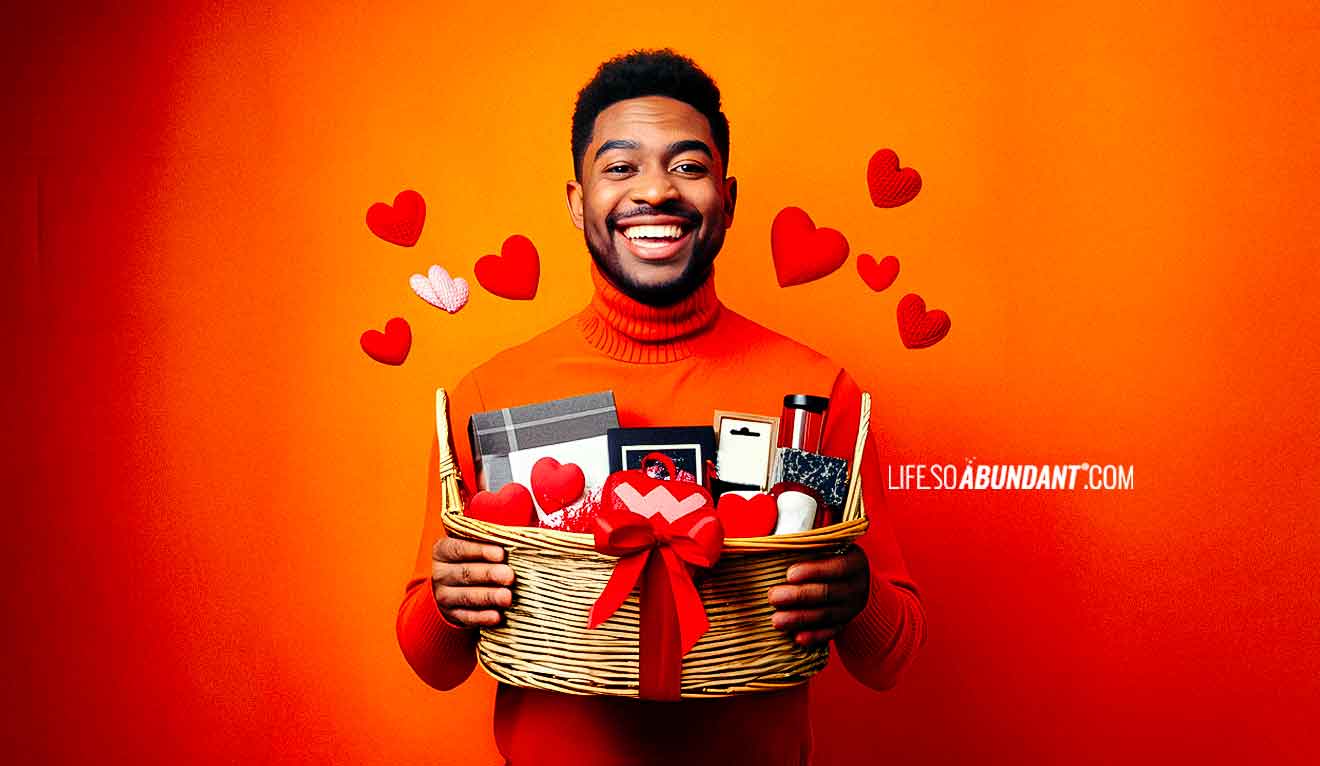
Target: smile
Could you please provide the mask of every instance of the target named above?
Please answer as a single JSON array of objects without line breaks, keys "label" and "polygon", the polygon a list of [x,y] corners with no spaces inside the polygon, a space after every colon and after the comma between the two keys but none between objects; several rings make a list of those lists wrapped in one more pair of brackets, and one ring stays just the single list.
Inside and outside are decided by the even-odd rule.
[{"label": "smile", "polygon": [[617,232],[624,240],[631,253],[640,259],[648,261],[663,261],[675,255],[687,242],[691,236],[691,229],[677,224],[641,224],[618,228]]}]

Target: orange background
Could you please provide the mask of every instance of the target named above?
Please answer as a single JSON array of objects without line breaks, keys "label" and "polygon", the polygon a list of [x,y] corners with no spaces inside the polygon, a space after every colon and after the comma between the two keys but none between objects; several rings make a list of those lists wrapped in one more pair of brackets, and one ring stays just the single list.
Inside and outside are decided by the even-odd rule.
[{"label": "orange background", "polygon": [[[6,127],[3,311],[12,347],[8,509],[6,615],[13,698],[4,719],[10,761],[494,763],[490,680],[479,672],[455,693],[434,693],[411,674],[394,643],[394,616],[419,538],[434,387],[578,309],[588,298],[587,253],[564,208],[572,98],[601,60],[635,46],[673,45],[710,71],[724,89],[741,204],[716,272],[726,303],[841,360],[877,398],[876,419],[886,463],[1116,463],[1135,466],[1133,492],[889,492],[889,511],[927,605],[932,638],[897,690],[872,694],[832,665],[813,689],[818,763],[1314,762],[1320,678],[1317,491],[1316,214],[1320,19],[1313,7],[1122,3],[1066,12],[1043,2],[993,11],[980,3],[840,5],[807,16],[805,4],[440,4],[190,3],[104,9],[46,7],[10,24],[3,54],[17,77]],[[778,290],[767,253],[770,218],[784,205],[800,205],[863,251],[902,259],[897,284],[874,295],[849,266],[810,286]],[[513,232],[532,237],[544,273],[536,301],[512,304],[475,289],[470,305],[452,318],[412,297],[406,278],[436,262],[471,280],[471,264]],[[408,187],[429,201],[425,232],[415,249],[393,247],[366,231],[364,210]],[[925,178],[919,198],[894,211],[872,208],[863,181],[867,158],[887,145]],[[892,318],[898,297],[913,290],[953,316],[953,332],[932,350],[905,351]],[[370,362],[357,335],[397,314],[412,321],[415,347],[401,369]]]}]

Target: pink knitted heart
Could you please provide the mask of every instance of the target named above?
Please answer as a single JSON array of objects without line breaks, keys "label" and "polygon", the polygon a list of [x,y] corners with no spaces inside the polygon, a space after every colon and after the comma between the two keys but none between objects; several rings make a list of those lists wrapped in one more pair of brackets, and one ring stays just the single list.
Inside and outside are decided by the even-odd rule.
[{"label": "pink knitted heart", "polygon": [[431,265],[427,277],[417,273],[410,277],[410,285],[415,293],[426,302],[451,314],[457,313],[467,302],[470,294],[469,284],[462,278],[451,278],[445,269],[437,265]]}]

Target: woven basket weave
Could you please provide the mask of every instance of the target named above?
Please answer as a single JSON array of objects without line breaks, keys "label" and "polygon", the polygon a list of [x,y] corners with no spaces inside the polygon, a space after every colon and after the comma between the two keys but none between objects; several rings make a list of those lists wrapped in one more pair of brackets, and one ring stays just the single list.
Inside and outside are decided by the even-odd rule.
[{"label": "woven basket weave", "polygon": [[[458,472],[450,440],[447,394],[437,388],[436,411],[443,522],[450,536],[502,545],[516,576],[512,603],[498,627],[482,629],[476,651],[481,666],[497,680],[514,685],[564,693],[638,697],[640,601],[636,589],[614,615],[596,629],[588,629],[588,614],[607,582],[618,559],[595,552],[592,534],[494,524],[465,516]],[[725,540],[718,563],[694,578],[711,626],[682,661],[682,698],[710,698],[778,690],[802,683],[827,665],[828,645],[807,649],[792,642],[790,634],[773,628],[767,590],[785,581],[788,567],[797,562],[841,551],[864,533],[868,525],[862,502],[859,469],[870,417],[870,396],[862,393],[860,421],[842,522],[800,533]]]}]

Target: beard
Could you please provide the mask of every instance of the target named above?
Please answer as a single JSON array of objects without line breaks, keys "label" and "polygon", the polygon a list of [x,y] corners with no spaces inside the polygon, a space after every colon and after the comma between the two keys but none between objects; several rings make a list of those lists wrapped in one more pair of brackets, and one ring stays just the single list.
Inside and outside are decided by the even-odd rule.
[{"label": "beard", "polygon": [[615,287],[631,298],[646,305],[660,307],[671,305],[680,301],[695,292],[710,275],[714,260],[723,246],[724,226],[715,227],[704,236],[699,237],[700,225],[694,230],[691,256],[678,276],[668,281],[656,284],[642,284],[626,273],[622,266],[613,235],[616,229],[612,220],[606,223],[607,241],[603,244],[593,241],[588,227],[584,232],[585,244],[598,268]]}]

